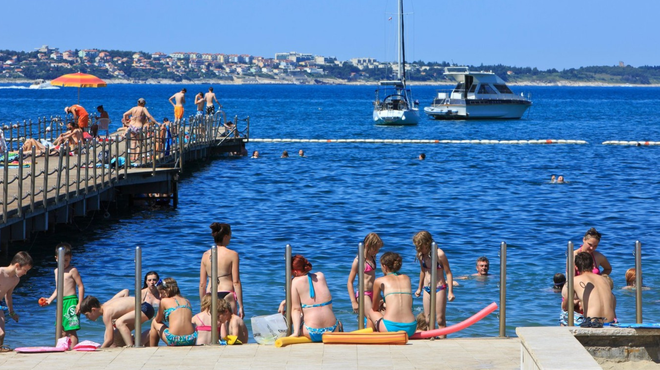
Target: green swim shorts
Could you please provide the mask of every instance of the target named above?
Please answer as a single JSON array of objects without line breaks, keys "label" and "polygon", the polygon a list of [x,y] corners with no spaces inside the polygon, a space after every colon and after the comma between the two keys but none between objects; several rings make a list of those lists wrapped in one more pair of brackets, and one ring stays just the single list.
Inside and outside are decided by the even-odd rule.
[{"label": "green swim shorts", "polygon": [[80,329],[80,325],[79,314],[76,314],[76,307],[79,301],[77,295],[71,295],[63,298],[63,319],[62,323],[64,331],[71,331]]}]

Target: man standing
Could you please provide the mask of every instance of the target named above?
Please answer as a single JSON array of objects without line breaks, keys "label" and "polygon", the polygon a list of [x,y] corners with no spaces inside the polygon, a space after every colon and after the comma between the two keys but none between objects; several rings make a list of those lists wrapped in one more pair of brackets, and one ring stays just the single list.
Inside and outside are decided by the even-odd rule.
[{"label": "man standing", "polygon": [[[604,277],[593,273],[593,257],[587,252],[579,252],[575,258],[575,264],[580,274],[574,277],[574,290],[583,310],[583,314],[587,322],[594,318],[604,318],[605,323],[613,322],[615,318],[615,299],[608,282]],[[563,299],[562,304],[562,310],[568,310],[568,302],[573,300],[567,299],[567,286],[565,285],[562,292]]]},{"label": "man standing", "polygon": [[72,114],[75,122],[76,122],[78,127],[85,131],[88,126],[89,121],[89,117],[88,113],[82,106],[78,105],[73,105],[65,108],[65,114]]},{"label": "man standing", "polygon": [[187,91],[184,87],[180,92],[176,93],[169,98],[169,102],[173,105],[174,111],[175,123],[178,123],[183,117],[184,113],[185,95]]},{"label": "man standing", "polygon": [[213,91],[213,87],[209,87],[208,91],[204,96],[205,101],[206,99],[206,113],[207,115],[211,115],[215,114],[215,107],[213,102],[217,103],[219,107],[219,109],[222,109],[222,106],[218,101]]}]

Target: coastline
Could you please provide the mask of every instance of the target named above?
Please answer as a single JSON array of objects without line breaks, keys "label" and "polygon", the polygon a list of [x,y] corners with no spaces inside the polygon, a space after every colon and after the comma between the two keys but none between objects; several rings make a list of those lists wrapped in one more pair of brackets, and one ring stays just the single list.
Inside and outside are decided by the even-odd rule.
[{"label": "coastline", "polygon": [[[168,79],[149,79],[145,81],[136,82],[128,79],[106,79],[105,82],[109,84],[144,85],[155,85],[159,84],[168,85],[326,85],[349,86],[373,86],[378,84],[374,81],[365,82],[363,81],[349,81],[334,79],[313,79],[321,83],[296,83],[291,80],[279,80],[261,79],[244,81],[243,79],[234,79],[232,82],[225,79],[208,79],[176,81]],[[596,82],[578,82],[568,81],[546,82],[516,82],[506,81],[509,86],[546,86],[569,87],[660,87],[660,84],[628,84]],[[408,82],[408,86],[443,86],[452,87],[457,84],[453,82]],[[23,79],[0,79],[0,85],[15,84],[32,84],[39,80]]]}]

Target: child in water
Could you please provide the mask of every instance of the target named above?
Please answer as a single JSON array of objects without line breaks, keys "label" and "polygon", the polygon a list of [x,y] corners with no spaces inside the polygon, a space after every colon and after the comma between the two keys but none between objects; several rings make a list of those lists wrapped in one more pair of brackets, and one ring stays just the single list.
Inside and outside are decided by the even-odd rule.
[{"label": "child in water", "polygon": [[[364,292],[365,297],[364,302],[365,306],[364,310],[366,319],[366,313],[370,311],[373,297],[373,284],[375,277],[377,267],[376,262],[376,256],[384,244],[378,234],[372,232],[365,237],[363,242],[365,258],[365,265],[363,270],[365,283]],[[358,313],[358,293],[354,288],[354,282],[358,272],[361,269],[358,265],[358,256],[354,260],[348,277],[347,288],[354,313]],[[370,328],[374,328],[374,323],[367,319],[367,323],[365,327]]]},{"label": "child in water", "polygon": [[[431,289],[436,289],[436,322],[439,328],[446,328],[446,307],[447,301],[453,301],[455,297],[453,293],[453,277],[447,257],[443,251],[439,248],[437,250],[437,266],[431,266],[431,245],[433,241],[431,234],[427,231],[419,231],[413,238],[413,242],[415,246],[420,266],[420,279],[418,288],[414,296],[419,297],[424,289],[423,302],[424,312],[428,325],[430,312],[430,297]],[[431,282],[431,268],[437,268],[437,281]],[[436,328],[429,327],[429,331]]]}]

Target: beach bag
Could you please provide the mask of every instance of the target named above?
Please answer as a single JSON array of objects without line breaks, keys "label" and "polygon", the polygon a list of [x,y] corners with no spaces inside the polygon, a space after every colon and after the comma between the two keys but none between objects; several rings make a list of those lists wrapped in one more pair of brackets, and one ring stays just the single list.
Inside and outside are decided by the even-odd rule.
[{"label": "beach bag", "polygon": [[253,336],[256,342],[260,344],[274,344],[277,339],[280,338],[285,337],[287,333],[287,325],[283,315],[278,313],[278,314],[260,316],[252,317],[251,322]]},{"label": "beach bag", "polygon": [[108,164],[110,159],[109,158],[109,151],[103,151],[98,153],[97,157],[100,163],[104,164]]}]

